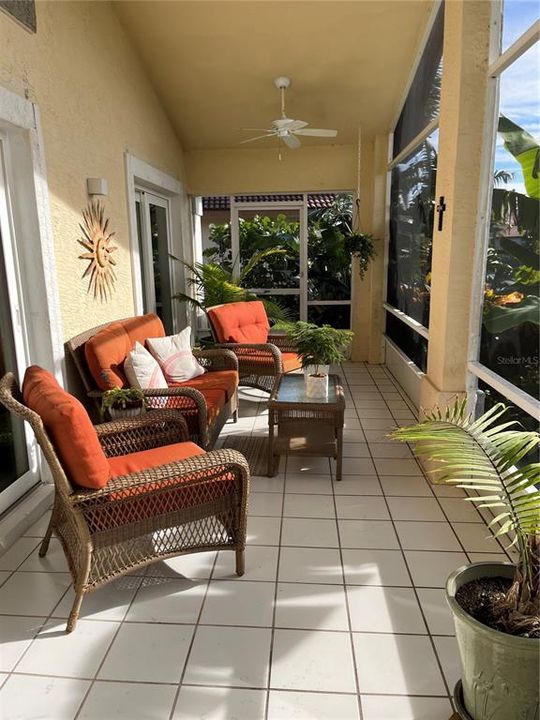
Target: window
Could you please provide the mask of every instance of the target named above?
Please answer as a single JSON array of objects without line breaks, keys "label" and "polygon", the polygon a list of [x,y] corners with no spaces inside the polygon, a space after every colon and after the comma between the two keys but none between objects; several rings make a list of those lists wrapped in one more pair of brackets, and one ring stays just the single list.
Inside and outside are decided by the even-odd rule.
[{"label": "window", "polygon": [[538,19],[538,4],[511,0],[504,3],[502,42],[503,51],[512,45],[504,63],[497,60],[489,75],[496,77],[499,93],[496,117],[494,162],[491,171],[490,217],[486,242],[485,269],[482,291],[483,300],[478,361],[469,364],[470,369],[480,380],[478,387],[483,394],[486,408],[498,400],[510,401],[512,419],[518,419],[528,430],[537,425],[540,405],[538,401],[539,373],[540,266],[539,242],[540,179],[538,175],[540,152],[540,102],[537,91],[539,81],[540,43],[536,42],[531,48],[523,34],[529,29],[524,20],[531,24]]},{"label": "window", "polygon": [[203,199],[203,213],[201,225],[202,259],[238,276],[259,252],[277,248],[281,253],[266,256],[249,270],[249,275],[241,278],[242,287],[264,300],[270,319],[305,320],[319,324],[327,323],[340,328],[349,328],[351,320],[351,256],[345,252],[344,241],[352,226],[352,192],[337,193],[310,193],[298,194],[207,197]]},{"label": "window", "polygon": [[393,159],[390,165],[390,215],[388,265],[386,334],[422,371],[426,371],[430,298],[431,272],[431,257],[438,144],[438,122],[442,66],[444,7],[440,3],[394,132]]}]

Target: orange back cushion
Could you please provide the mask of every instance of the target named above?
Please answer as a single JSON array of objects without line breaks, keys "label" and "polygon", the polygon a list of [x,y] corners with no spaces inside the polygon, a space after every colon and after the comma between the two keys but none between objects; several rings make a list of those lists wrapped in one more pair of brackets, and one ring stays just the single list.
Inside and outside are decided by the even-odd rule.
[{"label": "orange back cushion", "polygon": [[130,351],[138,341],[143,347],[147,338],[165,337],[165,331],[161,319],[156,315],[152,313],[127,319],[122,324],[128,335],[131,344]]},{"label": "orange back cushion", "polygon": [[68,478],[75,484],[82,487],[97,489],[105,486],[111,475],[109,464],[100,444],[95,430],[85,409],[79,401],[60,387],[55,378],[47,371],[37,366],[31,366],[26,371],[23,386],[23,397],[26,405],[39,415],[61,461]]},{"label": "orange back cushion", "polygon": [[264,305],[261,301],[249,301],[221,305],[208,309],[208,314],[217,336],[218,342],[249,343],[266,343],[270,326]]},{"label": "orange back cushion", "polygon": [[162,322],[157,315],[150,313],[145,315],[133,317],[123,321],[113,322],[98,332],[85,343],[85,356],[90,371],[99,389],[106,390],[116,387],[125,387],[128,383],[123,368],[125,359],[137,342],[144,346],[147,337],[163,337],[165,334]]}]

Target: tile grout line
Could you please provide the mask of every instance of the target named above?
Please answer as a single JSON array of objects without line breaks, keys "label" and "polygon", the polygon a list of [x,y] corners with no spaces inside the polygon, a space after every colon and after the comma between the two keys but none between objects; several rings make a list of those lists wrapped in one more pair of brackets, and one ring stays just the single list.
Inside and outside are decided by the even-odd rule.
[{"label": "tile grout line", "polygon": [[281,502],[282,511],[281,515],[278,542],[278,546],[274,592],[274,604],[272,614],[272,625],[270,641],[269,663],[268,668],[266,692],[265,697],[264,720],[268,720],[270,707],[270,694],[272,671],[272,667],[274,652],[275,630],[275,623],[277,610],[277,606],[279,583],[279,575],[282,545],[283,527],[285,500],[287,478],[288,460],[288,453],[284,458],[284,462],[285,466],[284,471],[283,488]]},{"label": "tile grout line", "polygon": [[123,626],[125,617],[126,617],[142,585],[143,577],[140,576],[138,586],[126,609],[125,614],[119,622],[118,627],[111,640],[90,682],[90,684],[87,690],[84,694],[81,702],[74,716],[73,720],[77,720],[96,681],[99,673],[103,665]]},{"label": "tile grout line", "polygon": [[[384,487],[383,494],[387,509],[390,516],[393,528],[401,553],[402,559],[408,572],[416,602],[426,629],[427,633],[433,652],[435,656],[439,671],[441,677],[448,696],[452,702],[450,691],[434,641],[421,603],[419,597],[409,565],[403,548],[402,543],[396,528],[394,520],[390,511],[390,507],[384,494]],[[376,466],[375,471],[380,481]]]},{"label": "tile grout line", "polygon": [[[363,720],[363,711],[360,691],[359,674],[359,670],[354,645],[354,638],[352,628],[352,624],[349,597],[347,590],[343,552],[341,541],[341,536],[337,512],[337,507],[335,489],[334,483],[339,481],[334,480],[334,473],[332,469],[332,465],[330,462],[330,474],[332,486],[332,494],[335,517],[335,522],[338,546],[338,550],[341,566],[341,572],[343,583],[343,590],[347,617],[349,646],[351,654],[352,666],[356,691],[359,720]],[[341,368],[346,383],[347,381],[342,367]]]},{"label": "tile grout line", "polygon": [[216,567],[220,550],[215,553],[214,561],[208,577],[206,587],[196,620],[193,624],[193,631],[186,655],[177,685],[169,715],[169,720],[173,720],[177,705],[179,696],[187,669],[189,662],[197,631],[200,625],[200,621],[203,611],[215,568]]}]

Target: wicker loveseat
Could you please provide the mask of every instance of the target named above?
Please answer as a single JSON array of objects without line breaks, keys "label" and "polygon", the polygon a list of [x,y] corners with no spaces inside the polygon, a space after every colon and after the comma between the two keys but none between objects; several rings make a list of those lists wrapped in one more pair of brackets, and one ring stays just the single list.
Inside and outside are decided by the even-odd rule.
[{"label": "wicker loveseat", "polygon": [[46,554],[52,531],[60,539],[73,580],[75,599],[67,624],[68,633],[75,628],[83,596],[119,576],[158,560],[190,552],[227,549],[236,551],[236,573],[243,574],[249,470],[244,457],[234,450],[218,450],[207,453],[189,440],[186,422],[178,411],[157,410],[137,418],[94,426],[80,402],[63,390],[49,373],[34,366],[26,372],[22,396],[11,373],[0,379],[0,402],[30,423],[54,478],[55,496],[51,519],[40,549],[41,558]]},{"label": "wicker loveseat", "polygon": [[[207,370],[204,374],[169,388],[146,390],[145,394],[150,408],[166,408],[179,410],[186,419],[191,438],[205,449],[212,449],[225,422],[232,416],[236,419],[238,410],[238,363],[234,354],[224,349],[193,350],[197,361]],[[127,383],[123,368],[124,361],[136,342],[144,345],[147,338],[164,337],[165,333],[161,320],[154,314],[146,314],[109,323],[92,328],[70,339],[66,344],[66,359],[71,377],[81,389],[80,398],[95,421],[99,419],[98,412],[101,392],[116,386],[124,387]]]},{"label": "wicker loveseat", "polygon": [[300,369],[301,363],[296,352],[296,347],[284,332],[271,332],[269,322],[264,305],[261,301],[248,301],[221,305],[208,308],[207,313],[213,338],[220,348],[233,351],[238,360],[239,368],[240,384],[254,387],[270,392],[278,375]]}]

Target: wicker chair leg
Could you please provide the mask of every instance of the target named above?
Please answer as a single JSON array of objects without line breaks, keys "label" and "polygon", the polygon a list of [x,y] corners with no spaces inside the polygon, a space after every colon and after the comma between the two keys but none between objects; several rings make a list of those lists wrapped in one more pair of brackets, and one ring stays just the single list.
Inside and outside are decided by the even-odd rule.
[{"label": "wicker chair leg", "polygon": [[44,537],[40,547],[39,553],[39,557],[43,557],[47,554],[52,533],[53,528],[54,512],[53,511]]},{"label": "wicker chair leg", "polygon": [[236,574],[239,576],[243,576],[245,572],[245,553],[244,549],[240,550],[236,550]]},{"label": "wicker chair leg", "polygon": [[68,620],[66,628],[66,633],[71,633],[75,629],[79,615],[81,605],[84,594],[82,587],[80,589],[75,591],[76,595]]}]

